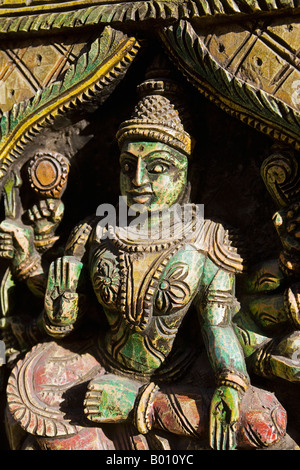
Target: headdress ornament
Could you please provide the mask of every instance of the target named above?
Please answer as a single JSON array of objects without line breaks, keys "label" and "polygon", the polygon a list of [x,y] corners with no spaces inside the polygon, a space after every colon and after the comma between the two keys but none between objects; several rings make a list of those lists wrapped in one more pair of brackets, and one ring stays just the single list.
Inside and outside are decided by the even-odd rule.
[{"label": "headdress ornament", "polygon": [[155,67],[150,70],[145,81],[140,84],[137,88],[139,100],[130,119],[122,123],[117,133],[117,137],[120,148],[126,140],[132,139],[136,140],[142,138],[142,139],[158,141],[165,143],[188,156],[192,155],[193,139],[186,129],[188,127],[190,119],[184,99],[184,94],[182,88],[173,79],[169,77],[170,71],[162,68]]}]

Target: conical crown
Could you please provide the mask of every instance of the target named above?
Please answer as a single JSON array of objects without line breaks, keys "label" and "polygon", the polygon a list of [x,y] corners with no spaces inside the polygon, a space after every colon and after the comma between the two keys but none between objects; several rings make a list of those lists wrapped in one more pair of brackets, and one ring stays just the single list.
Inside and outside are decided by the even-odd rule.
[{"label": "conical crown", "polygon": [[179,85],[169,77],[167,71],[160,69],[160,75],[154,66],[149,73],[145,81],[137,87],[139,99],[130,119],[122,123],[117,133],[117,137],[120,148],[126,140],[135,140],[142,139],[158,141],[165,143],[189,156],[192,151],[192,136],[184,129],[188,126],[189,118],[186,106],[183,99],[183,92]]}]

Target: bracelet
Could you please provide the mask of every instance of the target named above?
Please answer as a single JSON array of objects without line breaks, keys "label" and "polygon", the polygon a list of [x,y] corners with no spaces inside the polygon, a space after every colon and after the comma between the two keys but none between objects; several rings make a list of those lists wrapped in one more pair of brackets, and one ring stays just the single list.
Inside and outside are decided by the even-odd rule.
[{"label": "bracelet", "polygon": [[51,236],[47,237],[40,237],[42,238],[35,237],[34,242],[37,251],[42,253],[46,251],[54,245],[55,243],[59,238],[58,236]]},{"label": "bracelet", "polygon": [[27,258],[21,263],[20,263],[18,267],[14,269],[14,273],[18,280],[23,281],[27,279],[40,267],[41,267],[41,260],[39,255],[38,254]]},{"label": "bracelet", "polygon": [[145,434],[150,431],[152,427],[151,412],[151,407],[153,403],[155,396],[158,391],[158,386],[152,382],[140,388],[139,394],[136,399],[134,410],[134,415],[133,420],[134,424],[137,429],[141,434]]},{"label": "bracelet", "polygon": [[60,326],[52,325],[47,315],[44,310],[43,315],[43,328],[46,333],[50,336],[57,338],[62,338],[68,335],[72,332],[74,331],[74,326],[73,324],[65,326]]},{"label": "bracelet", "polygon": [[249,379],[248,377],[236,371],[226,369],[222,371],[221,371],[218,377],[217,384],[219,386],[223,385],[231,387],[240,392],[245,393],[250,384]]}]

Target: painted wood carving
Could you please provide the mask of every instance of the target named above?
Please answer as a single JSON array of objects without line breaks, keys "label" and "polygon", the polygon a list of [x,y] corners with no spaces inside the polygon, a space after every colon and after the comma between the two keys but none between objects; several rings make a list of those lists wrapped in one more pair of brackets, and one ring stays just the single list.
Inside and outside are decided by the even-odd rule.
[{"label": "painted wood carving", "polygon": [[206,1],[85,2],[3,1],[0,8],[0,179],[2,195],[0,234],[0,326],[5,355],[1,364],[3,433],[11,450],[257,450],[297,450],[300,443],[300,412],[297,400],[299,377],[300,318],[299,171],[299,4],[292,2]]}]

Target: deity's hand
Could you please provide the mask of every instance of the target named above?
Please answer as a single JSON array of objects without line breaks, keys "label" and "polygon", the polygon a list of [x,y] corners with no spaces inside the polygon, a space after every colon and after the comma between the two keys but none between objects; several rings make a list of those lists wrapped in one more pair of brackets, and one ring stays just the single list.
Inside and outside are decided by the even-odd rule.
[{"label": "deity's hand", "polygon": [[42,200],[37,204],[32,207],[27,212],[27,216],[29,220],[33,226],[35,236],[39,238],[42,237],[46,237],[53,234],[61,221],[63,217],[64,211],[64,205],[61,200],[57,199],[47,198],[49,199]]},{"label": "deity's hand", "polygon": [[272,344],[268,351],[268,361],[267,365],[269,374],[294,383],[300,383],[300,357],[299,353],[300,341],[300,334],[298,329],[292,333],[287,334]]},{"label": "deity's hand", "polygon": [[97,423],[113,423],[126,421],[133,410],[135,401],[141,384],[133,380],[123,377],[116,376],[112,374],[107,374],[94,378],[89,384],[84,403],[85,408],[84,411],[88,419]]},{"label": "deity's hand", "polygon": [[210,444],[213,449],[218,450],[233,450],[236,445],[236,433],[238,424],[239,416],[240,395],[238,391],[228,386],[219,386],[216,390],[212,399],[210,411]]},{"label": "deity's hand", "polygon": [[19,221],[6,219],[0,225],[0,256],[4,258],[11,259],[13,267],[17,268],[32,256],[35,252],[33,237],[33,231],[31,227],[25,226]]},{"label": "deity's hand", "polygon": [[299,203],[295,203],[290,206],[275,213],[273,217],[273,221],[284,248],[286,250],[289,252],[296,252],[300,253],[300,201]]},{"label": "deity's hand", "polygon": [[49,323],[61,327],[67,327],[75,324],[80,315],[80,300],[83,300],[84,294],[79,294],[80,286],[82,283],[83,271],[83,264],[75,258],[71,256],[65,256],[58,259],[51,263],[49,270],[47,286],[44,305],[45,309],[45,316]]}]

